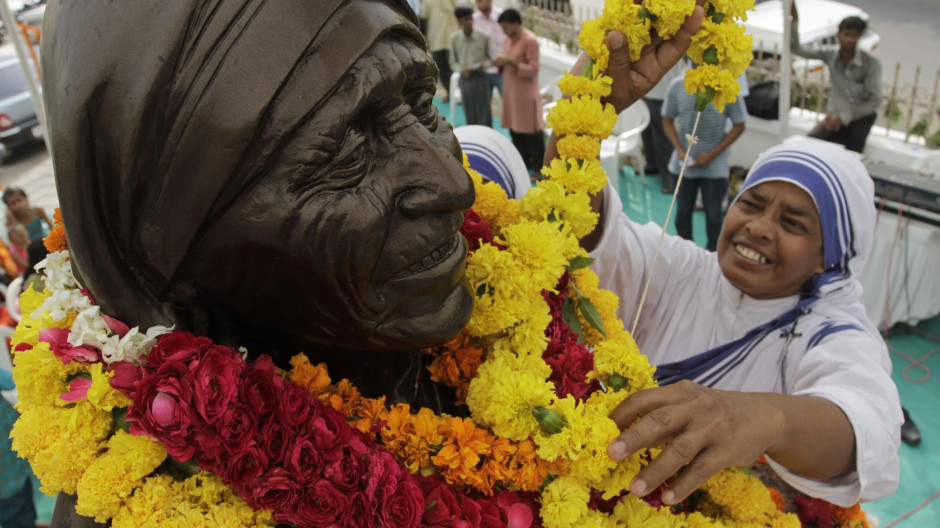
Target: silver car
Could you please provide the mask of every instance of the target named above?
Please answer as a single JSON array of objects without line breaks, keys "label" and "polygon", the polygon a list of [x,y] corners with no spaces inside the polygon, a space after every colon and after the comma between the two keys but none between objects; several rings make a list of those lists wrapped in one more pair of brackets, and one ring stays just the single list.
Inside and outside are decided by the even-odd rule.
[{"label": "silver car", "polygon": [[18,58],[9,56],[0,59],[0,157],[7,155],[11,150],[22,145],[42,140],[42,132],[29,90],[23,69]]}]

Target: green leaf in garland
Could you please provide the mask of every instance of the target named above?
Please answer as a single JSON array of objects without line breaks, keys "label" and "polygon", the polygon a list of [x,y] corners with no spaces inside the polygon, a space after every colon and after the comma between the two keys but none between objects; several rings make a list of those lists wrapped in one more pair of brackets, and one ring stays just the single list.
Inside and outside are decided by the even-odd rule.
[{"label": "green leaf in garland", "polygon": [[548,214],[547,219],[548,222],[553,223],[557,221],[558,219],[556,214],[554,210]]},{"label": "green leaf in garland", "polygon": [[593,58],[589,58],[589,59],[582,68],[581,77],[589,78],[593,78],[593,68],[596,62]]},{"label": "green leaf in garland", "polygon": [[532,411],[533,415],[546,433],[553,435],[559,433],[567,426],[567,423],[563,416],[556,411],[540,406],[538,406]]},{"label": "green leaf in garland", "polygon": [[628,379],[617,373],[615,373],[608,377],[607,384],[615,393],[620,390],[627,386]]},{"label": "green leaf in garland", "polygon": [[578,343],[582,342],[582,334],[583,330],[580,321],[577,316],[576,311],[575,300],[569,296],[565,300],[562,306],[562,316],[564,321],[571,329],[574,332],[578,335]]},{"label": "green leaf in garland", "polygon": [[588,298],[579,294],[577,299],[580,312],[588,323],[605,337],[606,337],[606,333],[603,327],[603,322],[598,310]]},{"label": "green leaf in garland", "polygon": [[718,65],[719,63],[718,51],[715,45],[712,45],[707,48],[703,54],[703,63],[713,65]]},{"label": "green leaf in garland", "polygon": [[699,112],[704,111],[707,106],[714,98],[716,94],[716,90],[712,87],[706,87],[704,92],[701,91],[696,94],[695,107],[694,105],[695,110]]},{"label": "green leaf in garland", "polygon": [[650,12],[646,6],[637,11],[637,14],[640,19],[647,18],[654,22],[658,20],[658,17]]},{"label": "green leaf in garland", "polygon": [[713,4],[710,4],[708,10],[707,15],[711,18],[714,23],[719,24],[722,22],[725,15],[724,13],[719,13]]},{"label": "green leaf in garland", "polygon": [[114,422],[114,426],[118,429],[122,430],[129,433],[129,422],[127,422],[125,418],[129,408],[118,408],[116,407],[112,409],[112,414]]},{"label": "green leaf in garland", "polygon": [[586,268],[592,264],[594,260],[593,258],[581,256],[577,256],[569,261],[567,268],[570,271],[574,271]]}]

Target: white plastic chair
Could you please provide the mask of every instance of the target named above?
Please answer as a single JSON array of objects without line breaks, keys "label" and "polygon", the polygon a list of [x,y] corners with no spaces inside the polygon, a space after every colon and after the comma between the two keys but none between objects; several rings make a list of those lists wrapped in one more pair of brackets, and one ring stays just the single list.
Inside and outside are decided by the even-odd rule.
[{"label": "white plastic chair", "polygon": [[[0,368],[11,371],[13,366],[10,352],[7,343],[7,339],[11,337],[13,329],[6,326],[0,326]],[[0,395],[12,405],[17,404],[17,390],[15,389],[0,391]]]},{"label": "white plastic chair", "polygon": [[15,321],[19,322],[21,319],[21,311],[19,305],[19,297],[22,292],[23,277],[21,276],[12,280],[7,287],[5,295],[7,308],[10,315]]},{"label": "white plastic chair", "polygon": [[462,104],[462,95],[459,86],[459,79],[461,74],[458,72],[453,72],[450,78],[449,88],[450,120],[451,126],[457,126],[456,121],[456,107],[458,104]]},{"label": "white plastic chair", "polygon": [[600,156],[601,165],[616,184],[619,182],[619,172],[624,160],[628,158],[632,159],[631,165],[641,177],[643,184],[647,184],[644,171],[643,148],[641,132],[649,125],[651,117],[648,107],[643,101],[639,100],[620,113],[611,136],[601,143]]}]

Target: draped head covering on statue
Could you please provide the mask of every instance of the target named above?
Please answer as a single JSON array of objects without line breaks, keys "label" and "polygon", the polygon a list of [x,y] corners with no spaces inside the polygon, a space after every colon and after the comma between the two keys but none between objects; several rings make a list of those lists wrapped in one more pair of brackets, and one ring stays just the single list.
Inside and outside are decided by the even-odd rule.
[{"label": "draped head covering on statue", "polygon": [[441,342],[457,334],[467,319],[472,302],[463,278],[464,241],[457,233],[464,211],[473,201],[472,186],[459,161],[460,152],[451,130],[431,104],[436,71],[406,0],[243,0],[139,1],[119,4],[106,0],[49,2],[42,44],[44,88],[58,191],[76,277],[107,313],[136,325],[172,325],[226,342],[247,340],[274,348],[275,337],[309,351],[310,343],[361,349],[406,348]]}]

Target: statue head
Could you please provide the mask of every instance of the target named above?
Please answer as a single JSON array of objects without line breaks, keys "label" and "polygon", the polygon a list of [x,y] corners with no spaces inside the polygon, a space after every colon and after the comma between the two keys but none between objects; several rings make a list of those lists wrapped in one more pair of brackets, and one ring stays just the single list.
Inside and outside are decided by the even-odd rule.
[{"label": "statue head", "polygon": [[461,165],[459,143],[432,103],[437,72],[406,0],[242,0],[140,1],[118,7],[108,0],[61,1],[48,5],[42,45],[44,89],[59,196],[75,274],[106,313],[141,326],[172,325],[220,340],[305,348],[320,345],[360,349],[399,349],[441,343],[457,334],[469,316],[473,301],[463,276],[466,247],[458,229],[473,198],[472,184]]}]

